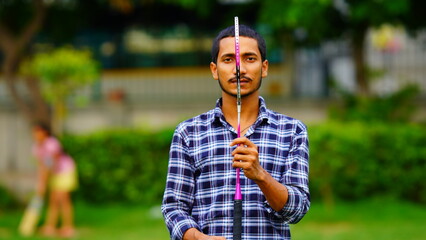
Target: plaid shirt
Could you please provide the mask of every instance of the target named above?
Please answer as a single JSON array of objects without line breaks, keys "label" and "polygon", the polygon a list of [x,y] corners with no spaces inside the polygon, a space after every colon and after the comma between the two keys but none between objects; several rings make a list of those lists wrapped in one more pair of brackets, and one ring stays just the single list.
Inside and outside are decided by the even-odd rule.
[{"label": "plaid shirt", "polygon": [[[225,119],[221,110],[221,100],[219,99],[215,109],[181,123],[176,128],[171,146],[167,180],[162,207],[163,214],[172,239],[181,239],[186,230],[193,227],[209,235],[222,236],[232,240],[233,224],[233,207],[236,177],[232,162],[233,157],[231,153],[235,147],[228,146],[237,135],[236,131]],[[241,186],[243,198],[243,228],[242,239],[246,240],[275,239],[290,239],[289,223],[298,223],[310,208],[310,198],[308,186],[308,143],[307,130],[304,124],[300,121],[272,111],[266,108],[264,100],[260,97],[260,108],[257,120],[248,130],[245,136],[258,146],[260,164],[275,179],[286,186],[288,190],[288,200],[283,209],[277,212],[271,208],[262,192],[256,183],[241,174]]]}]

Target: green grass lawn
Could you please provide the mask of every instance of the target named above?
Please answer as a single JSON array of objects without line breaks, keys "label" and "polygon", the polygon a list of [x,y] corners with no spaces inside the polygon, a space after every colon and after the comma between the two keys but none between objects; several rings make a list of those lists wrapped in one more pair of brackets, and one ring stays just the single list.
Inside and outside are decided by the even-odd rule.
[{"label": "green grass lawn", "polygon": [[[74,239],[101,240],[116,239],[125,240],[148,239],[152,240],[169,239],[169,235],[164,223],[159,206],[155,207],[120,205],[97,206],[80,203],[77,203],[75,207],[75,219],[77,230],[77,235]],[[40,237],[34,237],[28,238],[20,237],[17,231],[17,227],[21,218],[22,212],[13,211],[15,212],[0,212],[0,239],[26,239],[30,240],[47,239]]]},{"label": "green grass lawn", "polygon": [[[418,205],[402,202],[372,200],[363,202],[349,203],[339,203],[330,208],[320,204],[313,203],[310,211],[300,223],[292,226],[293,240],[336,240],[366,240],[370,239],[379,240],[417,240],[426,239],[426,207]],[[159,207],[128,206],[124,205],[108,206],[96,206],[79,203],[76,206],[76,220],[78,236],[73,239],[101,240],[112,239],[128,240],[133,239],[159,240],[169,239],[168,233],[161,216]],[[22,213],[21,211],[0,211],[0,239],[44,239],[40,237],[22,238],[15,232]]]},{"label": "green grass lawn", "polygon": [[360,239],[365,240],[369,239],[374,240],[426,240],[426,207],[410,203],[385,200],[370,200],[362,202],[337,204],[332,208],[313,203],[311,209],[301,222],[291,226],[292,235],[294,240],[351,240]]}]

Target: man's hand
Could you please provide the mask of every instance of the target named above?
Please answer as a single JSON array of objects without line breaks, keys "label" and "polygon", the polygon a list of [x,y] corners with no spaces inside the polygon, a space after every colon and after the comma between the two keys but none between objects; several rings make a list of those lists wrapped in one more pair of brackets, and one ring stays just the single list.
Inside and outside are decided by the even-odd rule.
[{"label": "man's hand", "polygon": [[265,196],[271,207],[276,211],[282,210],[288,199],[288,192],[287,188],[276,180],[260,165],[259,158],[258,147],[245,137],[235,139],[230,145],[233,146],[238,145],[232,153],[234,157],[233,162],[233,167],[238,168],[242,168],[246,177],[253,180],[259,187]]},{"label": "man's hand", "polygon": [[229,146],[233,146],[237,145],[236,149],[231,153],[234,157],[233,162],[233,168],[242,168],[246,177],[255,181],[263,181],[267,174],[260,164],[259,161],[258,146],[245,137],[241,137],[234,140]]},{"label": "man's hand", "polygon": [[213,236],[209,236],[199,231],[195,228],[189,228],[185,233],[183,237],[183,240],[226,240],[226,238],[225,237]]}]

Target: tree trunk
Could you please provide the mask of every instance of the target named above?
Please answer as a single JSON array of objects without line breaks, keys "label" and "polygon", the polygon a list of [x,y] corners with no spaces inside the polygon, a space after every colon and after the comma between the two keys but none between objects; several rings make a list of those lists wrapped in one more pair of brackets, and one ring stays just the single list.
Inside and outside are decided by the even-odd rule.
[{"label": "tree trunk", "polygon": [[64,127],[64,121],[66,117],[67,113],[66,104],[64,100],[60,98],[60,100],[55,101],[53,105],[52,123],[52,127],[53,133],[57,136],[61,136],[63,135]]},{"label": "tree trunk", "polygon": [[365,55],[365,41],[367,29],[366,27],[362,27],[353,33],[352,40],[353,54],[352,52],[353,61],[355,65],[355,74],[357,89],[357,93],[360,95],[364,95],[366,96],[370,94],[369,84],[368,79],[366,72]]},{"label": "tree trunk", "polygon": [[34,110],[32,114],[32,117],[33,121],[40,122],[50,125],[51,121],[51,111],[49,110],[49,106],[44,99],[41,93],[41,89],[40,88],[38,79],[28,77],[24,79],[25,83],[30,95],[32,102],[31,104]]},{"label": "tree trunk", "polygon": [[43,0],[33,0],[34,14],[32,18],[28,21],[28,25],[22,30],[20,34],[16,36],[4,25],[0,22],[0,49],[2,50],[4,59],[1,68],[3,73],[3,77],[11,97],[19,110],[29,122],[39,121],[50,124],[50,116],[46,102],[43,99],[41,95],[39,86],[36,79],[29,78],[24,80],[24,85],[27,89],[29,93],[29,100],[19,92],[17,88],[19,66],[24,52],[31,40],[40,29],[44,18],[46,9]]},{"label": "tree trunk", "polygon": [[286,32],[283,32],[279,33],[280,42],[283,44],[284,54],[283,58],[284,62],[283,61],[283,66],[289,70],[285,71],[289,74],[286,76],[289,78],[289,82],[290,84],[289,89],[285,89],[285,91],[288,91],[293,97],[297,95],[296,82],[296,76],[295,71],[296,73],[295,56],[295,51],[294,40],[291,34],[290,34]]}]

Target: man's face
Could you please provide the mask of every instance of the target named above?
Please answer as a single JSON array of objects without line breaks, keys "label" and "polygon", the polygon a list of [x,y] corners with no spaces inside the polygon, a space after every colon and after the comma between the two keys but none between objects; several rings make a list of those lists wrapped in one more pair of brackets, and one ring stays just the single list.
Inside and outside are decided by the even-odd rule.
[{"label": "man's face", "polygon": [[[242,97],[248,96],[255,92],[257,92],[261,85],[262,78],[267,76],[268,66],[268,61],[266,60],[262,62],[261,56],[256,39],[245,37],[240,37],[240,72],[241,94]],[[235,41],[234,37],[228,37],[221,40],[219,44],[219,52],[218,54],[217,63],[211,63],[210,66],[212,74],[214,79],[218,80],[223,92],[232,96],[236,96],[237,90],[235,48]]]}]

